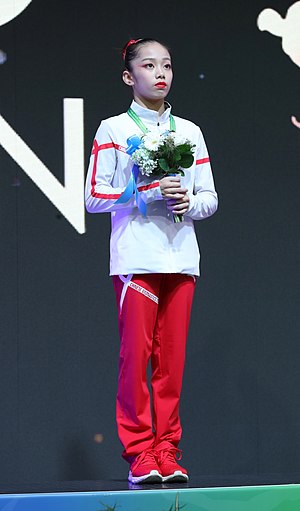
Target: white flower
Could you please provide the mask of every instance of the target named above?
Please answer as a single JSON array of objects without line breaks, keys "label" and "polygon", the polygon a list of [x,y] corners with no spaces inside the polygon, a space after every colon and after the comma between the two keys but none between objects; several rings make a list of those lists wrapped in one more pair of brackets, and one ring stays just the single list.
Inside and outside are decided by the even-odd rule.
[{"label": "white flower", "polygon": [[187,139],[178,133],[174,132],[176,133],[172,133],[172,134],[174,141],[175,146],[181,145],[186,143],[187,141]]},{"label": "white flower", "polygon": [[133,162],[138,165],[140,172],[144,175],[149,176],[157,166],[157,162],[155,160],[151,159],[149,155],[149,151],[144,147],[141,147],[141,148],[137,150],[133,153],[132,158]]},{"label": "white flower", "polygon": [[155,151],[158,149],[160,140],[160,134],[157,132],[148,132],[143,138],[144,147],[149,150],[151,151]]}]

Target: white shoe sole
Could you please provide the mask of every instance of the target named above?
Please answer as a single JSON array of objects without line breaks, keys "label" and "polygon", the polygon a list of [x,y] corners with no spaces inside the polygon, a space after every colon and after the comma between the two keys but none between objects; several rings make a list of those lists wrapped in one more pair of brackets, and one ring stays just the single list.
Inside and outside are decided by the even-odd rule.
[{"label": "white shoe sole", "polygon": [[153,484],[157,483],[158,484],[163,482],[163,479],[160,473],[156,470],[152,470],[149,474],[146,474],[142,476],[136,477],[132,475],[131,471],[129,472],[128,481],[134,484]]},{"label": "white shoe sole", "polygon": [[175,471],[174,473],[169,475],[170,476],[163,477],[163,482],[181,483],[188,482],[189,480],[189,476],[181,471]]}]

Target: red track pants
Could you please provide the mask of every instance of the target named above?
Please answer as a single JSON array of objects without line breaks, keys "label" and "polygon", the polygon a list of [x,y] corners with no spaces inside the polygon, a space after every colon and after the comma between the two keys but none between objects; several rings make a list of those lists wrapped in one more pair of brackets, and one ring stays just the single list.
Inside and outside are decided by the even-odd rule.
[{"label": "red track pants", "polygon": [[[144,450],[165,442],[177,447],[182,433],[179,415],[179,405],[184,367],[186,342],[195,284],[194,277],[183,274],[141,274],[127,277],[119,276],[113,277],[119,313],[120,351],[118,387],[116,409],[116,415],[119,437],[124,447],[123,456],[127,461]],[[147,367],[151,357],[152,375],[151,379],[153,415],[151,411],[150,395],[147,383]]]}]

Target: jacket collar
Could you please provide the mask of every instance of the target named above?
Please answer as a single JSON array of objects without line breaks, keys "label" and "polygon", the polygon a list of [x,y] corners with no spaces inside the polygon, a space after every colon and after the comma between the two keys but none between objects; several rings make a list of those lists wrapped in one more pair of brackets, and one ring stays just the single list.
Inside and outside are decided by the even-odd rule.
[{"label": "jacket collar", "polygon": [[144,107],[140,105],[133,100],[130,106],[135,113],[140,117],[142,121],[149,125],[157,126],[158,123],[163,124],[169,122],[170,115],[171,111],[171,105],[167,102],[165,102],[165,110],[161,116],[159,116],[158,112]]}]

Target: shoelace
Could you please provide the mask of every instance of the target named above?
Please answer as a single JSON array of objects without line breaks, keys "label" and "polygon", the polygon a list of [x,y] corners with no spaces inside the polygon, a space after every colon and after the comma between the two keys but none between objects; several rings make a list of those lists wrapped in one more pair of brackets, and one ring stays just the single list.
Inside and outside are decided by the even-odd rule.
[{"label": "shoelace", "polygon": [[168,460],[172,462],[176,461],[180,461],[182,457],[182,451],[179,449],[174,447],[174,448],[163,450],[157,452],[158,456],[158,460],[160,464]]},{"label": "shoelace", "polygon": [[157,463],[157,453],[154,452],[153,449],[148,449],[144,451],[139,455],[137,456],[134,462],[134,465],[135,469],[140,465],[144,463],[150,463],[148,462]]}]

